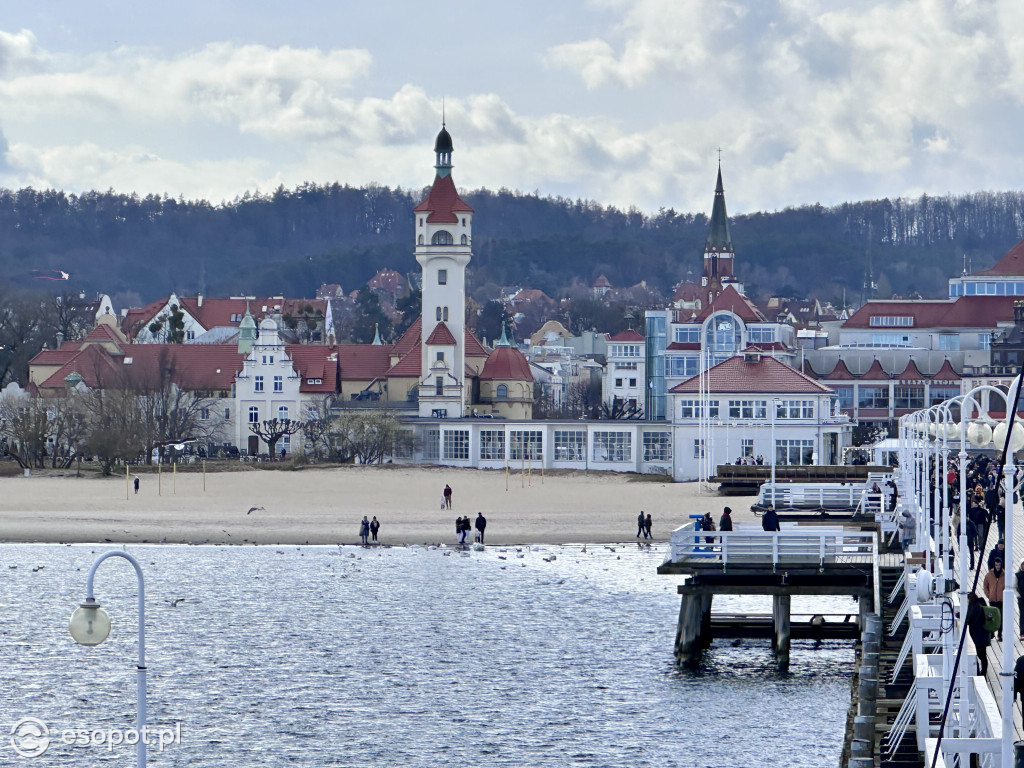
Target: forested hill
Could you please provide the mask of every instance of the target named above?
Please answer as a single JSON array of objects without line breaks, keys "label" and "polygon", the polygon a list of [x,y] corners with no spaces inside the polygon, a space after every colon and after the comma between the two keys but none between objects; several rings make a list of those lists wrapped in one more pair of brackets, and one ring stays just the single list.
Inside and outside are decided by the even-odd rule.
[{"label": "forested hill", "polygon": [[[174,290],[183,293],[311,296],[320,283],[341,283],[347,292],[364,284],[381,266],[413,272],[413,204],[425,194],[376,186],[365,189],[336,185],[307,185],[266,195],[249,195],[225,204],[98,191],[73,196],[56,191],[0,190],[0,267],[7,283],[17,287],[132,293],[147,301]],[[1024,234],[1024,192],[1005,192],[850,203],[830,208],[814,206],[732,217],[730,222],[738,272],[751,295],[815,296],[822,299],[859,298],[870,258],[878,296],[901,295],[946,296],[946,279],[961,272],[965,255],[975,271],[989,266]],[[476,211],[470,292],[483,296],[503,284],[536,287],[555,297],[574,282],[588,283],[603,272],[616,287],[644,281],[666,292],[690,271],[699,276],[707,216],[664,210],[652,216],[581,201],[481,190],[463,194]],[[37,280],[51,269],[70,273],[68,283]]]}]

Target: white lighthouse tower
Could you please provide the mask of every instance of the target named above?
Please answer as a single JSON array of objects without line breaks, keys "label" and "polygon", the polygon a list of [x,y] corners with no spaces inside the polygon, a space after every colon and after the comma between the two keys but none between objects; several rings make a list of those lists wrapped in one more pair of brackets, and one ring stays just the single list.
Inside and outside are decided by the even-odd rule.
[{"label": "white lighthouse tower", "polygon": [[467,397],[465,366],[465,270],[471,259],[473,209],[460,199],[451,176],[452,138],[443,125],[435,141],[436,175],[428,197],[414,208],[416,241],[415,256],[422,269],[422,363],[418,396],[420,417],[460,418],[464,415]]}]

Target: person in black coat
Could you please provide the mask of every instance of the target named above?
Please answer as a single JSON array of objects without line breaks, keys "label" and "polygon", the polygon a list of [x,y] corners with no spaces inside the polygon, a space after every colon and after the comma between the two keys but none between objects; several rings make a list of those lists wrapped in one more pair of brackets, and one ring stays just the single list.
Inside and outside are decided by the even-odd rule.
[{"label": "person in black coat", "polygon": [[773,506],[769,505],[762,515],[762,526],[763,530],[768,532],[779,531],[781,530],[779,520]]},{"label": "person in black coat", "polygon": [[991,635],[985,627],[984,601],[975,594],[970,594],[968,598],[968,607],[966,618],[968,630],[977,653],[980,668],[979,673],[982,677],[986,676],[988,665],[988,649],[991,642]]},{"label": "person in black coat", "polygon": [[732,511],[730,507],[724,507],[720,521],[719,530],[723,532],[729,531],[733,531],[733,522],[731,516]]},{"label": "person in black coat", "polygon": [[487,521],[482,512],[478,512],[478,515],[475,521],[475,527],[478,532],[479,540],[480,543],[484,543],[485,530]]}]

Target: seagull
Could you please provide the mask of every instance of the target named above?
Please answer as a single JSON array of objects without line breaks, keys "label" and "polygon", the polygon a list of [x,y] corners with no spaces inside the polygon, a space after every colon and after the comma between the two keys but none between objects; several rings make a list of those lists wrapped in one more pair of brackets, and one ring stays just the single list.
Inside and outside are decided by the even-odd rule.
[{"label": "seagull", "polygon": [[181,603],[185,601],[185,598],[176,598],[178,599],[173,599],[169,601],[170,603],[170,607],[175,608]]},{"label": "seagull", "polygon": [[260,506],[253,506],[248,510],[246,514],[250,514],[255,511],[265,511],[264,507]]}]

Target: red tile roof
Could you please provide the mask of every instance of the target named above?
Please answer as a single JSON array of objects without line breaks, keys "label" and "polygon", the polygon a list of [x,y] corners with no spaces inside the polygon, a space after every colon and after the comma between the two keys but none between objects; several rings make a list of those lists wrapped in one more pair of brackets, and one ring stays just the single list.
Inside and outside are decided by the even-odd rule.
[{"label": "red tile roof", "polygon": [[[336,346],[340,371],[341,380],[368,380],[387,375],[390,364],[390,356],[393,348],[389,345],[349,344]],[[417,357],[417,367],[419,362]]]},{"label": "red tile roof", "polygon": [[387,377],[404,377],[419,378],[422,372],[422,347],[417,339],[414,347],[392,367],[387,372]]},{"label": "red tile roof", "polygon": [[469,329],[465,329],[464,337],[465,339],[465,357],[488,357],[490,353],[475,336]]},{"label": "red tile roof", "polygon": [[666,348],[668,350],[700,350],[701,346],[700,342],[673,342],[668,344]]},{"label": "red tile roof", "polygon": [[771,357],[762,357],[757,361],[752,361],[743,356],[734,356],[707,370],[703,384],[697,375],[672,388],[672,393],[697,393],[703,388],[711,393],[760,394],[823,394],[831,392],[829,388],[800,372]]},{"label": "red tile roof", "polygon": [[105,323],[97,323],[90,331],[82,342],[113,342],[119,346],[127,341],[119,335],[117,331]]},{"label": "red tile roof", "polygon": [[421,339],[422,327],[422,317],[418,316],[409,327],[395,343],[392,348],[391,353],[403,356],[408,354],[411,350],[419,345]]},{"label": "red tile roof", "polygon": [[480,374],[480,380],[499,380],[534,381],[528,362],[523,354],[517,348],[506,346],[499,346],[489,356]]},{"label": "red tile roof", "polygon": [[[338,348],[318,345],[287,345],[286,352],[293,362],[293,366],[300,375],[300,392],[332,394],[338,391]],[[320,380],[321,384],[308,384],[309,379]]]},{"label": "red tile roof", "polygon": [[457,343],[454,336],[444,322],[438,322],[426,342],[427,345],[448,345],[455,346]]},{"label": "red tile roof", "polygon": [[608,341],[615,342],[641,342],[645,341],[645,337],[634,329],[627,329],[616,334],[608,339]]},{"label": "red tile roof", "polygon": [[962,377],[953,368],[948,358],[944,360],[943,364],[932,376],[933,381],[937,380],[948,381],[959,381]]},{"label": "red tile roof", "polygon": [[920,371],[912,357],[901,374],[896,378],[901,381],[920,381],[926,378]]},{"label": "red tile roof", "polygon": [[962,296],[954,300],[894,301],[872,301],[865,304],[842,325],[843,329],[870,328],[880,331],[895,331],[901,329],[894,327],[870,326],[870,317],[913,316],[913,328],[994,328],[998,322],[1009,322],[1013,320],[1013,303],[1021,298],[1014,296]]},{"label": "red tile roof", "polygon": [[464,212],[472,213],[473,209],[459,197],[451,175],[443,176],[436,176],[428,196],[414,208],[414,212],[429,212],[428,223],[458,223],[457,213]]},{"label": "red tile roof", "polygon": [[766,322],[765,318],[750,300],[740,294],[732,284],[728,284],[714,299],[711,303],[705,306],[698,316],[698,320],[702,321],[716,312],[730,310],[745,322]]},{"label": "red tile roof", "polygon": [[875,358],[870,366],[864,373],[860,375],[860,379],[875,380],[888,380],[892,378],[889,374],[885,372],[877,358]]},{"label": "red tile roof", "polygon": [[1004,276],[1020,276],[1024,275],[1024,238],[1016,244],[1005,254],[990,269],[975,273],[977,275]]},{"label": "red tile roof", "polygon": [[821,379],[836,380],[853,380],[857,378],[850,371],[844,360],[839,359],[831,372],[820,377]]},{"label": "red tile roof", "polygon": [[684,282],[677,287],[672,297],[673,301],[681,301],[692,302],[702,297],[703,289],[698,283],[688,282]]},{"label": "red tile roof", "polygon": [[76,342],[72,342],[63,344],[60,349],[46,349],[42,350],[29,361],[29,365],[62,365],[77,355],[80,350],[80,344]]}]

